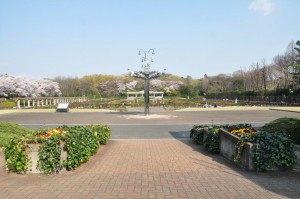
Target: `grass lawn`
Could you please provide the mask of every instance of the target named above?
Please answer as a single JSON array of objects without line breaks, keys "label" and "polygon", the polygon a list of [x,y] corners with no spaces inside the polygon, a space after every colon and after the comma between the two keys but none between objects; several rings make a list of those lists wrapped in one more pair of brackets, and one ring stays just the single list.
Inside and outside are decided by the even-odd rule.
[{"label": "grass lawn", "polygon": [[0,146],[3,146],[7,144],[11,138],[18,136],[20,136],[26,134],[30,132],[30,130],[24,127],[17,124],[5,122],[0,122]]}]

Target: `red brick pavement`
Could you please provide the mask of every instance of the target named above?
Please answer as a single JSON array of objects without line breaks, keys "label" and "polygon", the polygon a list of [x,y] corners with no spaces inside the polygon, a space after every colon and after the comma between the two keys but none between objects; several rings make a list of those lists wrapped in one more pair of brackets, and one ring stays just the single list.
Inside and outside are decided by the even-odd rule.
[{"label": "red brick pavement", "polygon": [[[100,150],[93,156],[89,162],[83,165],[77,170],[69,172],[63,172],[57,175],[48,175],[26,174],[28,175],[8,174],[1,170],[0,173],[0,198],[78,198],[182,198],[188,198],[192,199],[201,198],[293,198],[300,197],[300,173],[296,171],[292,171],[272,173],[265,173],[245,172],[233,166],[220,156],[206,153],[201,147],[193,145],[188,141],[174,140],[111,140],[107,146],[101,146]],[[0,167],[3,167],[3,159],[0,159]]]}]

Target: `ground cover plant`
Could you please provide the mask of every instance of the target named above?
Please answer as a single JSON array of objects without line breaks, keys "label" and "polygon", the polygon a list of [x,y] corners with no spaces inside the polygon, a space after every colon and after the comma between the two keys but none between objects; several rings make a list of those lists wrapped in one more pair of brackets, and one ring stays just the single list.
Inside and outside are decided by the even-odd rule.
[{"label": "ground cover plant", "polygon": [[283,132],[277,132],[271,133],[262,131],[258,131],[252,128],[250,124],[241,124],[237,125],[231,125],[209,126],[197,125],[192,128],[190,136],[194,143],[199,144],[203,144],[205,148],[209,151],[213,153],[219,153],[220,149],[220,140],[219,129],[222,128],[234,135],[238,137],[238,141],[235,146],[234,162],[240,163],[240,159],[246,142],[254,143],[253,160],[254,164],[257,171],[265,171],[270,170],[274,168],[278,168],[283,169],[292,168],[297,162],[297,158],[294,151],[294,145],[291,140],[289,135]]},{"label": "ground cover plant", "polygon": [[[31,161],[29,158],[28,153],[29,144],[38,144],[39,147],[38,152],[38,160],[37,169],[42,172],[47,174],[58,173],[61,169],[65,168],[69,170],[75,169],[83,163],[87,162],[93,154],[95,154],[101,143],[105,145],[110,137],[111,132],[109,127],[105,125],[89,125],[87,126],[62,126],[52,129],[46,129],[44,128],[32,131],[30,134],[26,134],[26,136],[13,138],[6,146],[5,151],[6,167],[8,171],[12,171],[20,173],[26,173],[31,165]],[[66,152],[66,159],[63,159],[62,152]]]},{"label": "ground cover plant", "polygon": [[287,134],[283,133],[277,133],[259,132],[251,138],[250,142],[255,143],[255,147],[254,151],[253,160],[257,170],[260,171],[265,171],[274,168],[286,169],[291,168],[297,163],[297,158],[294,152],[294,146],[291,140]]}]

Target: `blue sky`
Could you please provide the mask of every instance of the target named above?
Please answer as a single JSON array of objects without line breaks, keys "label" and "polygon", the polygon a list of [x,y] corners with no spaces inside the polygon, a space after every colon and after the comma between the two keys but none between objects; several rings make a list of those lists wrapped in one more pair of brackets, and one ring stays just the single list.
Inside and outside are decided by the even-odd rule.
[{"label": "blue sky", "polygon": [[152,0],[145,1],[125,0],[42,0],[0,0],[0,74],[23,75],[36,79],[47,77],[52,78],[58,76],[81,76],[91,74],[107,74],[120,75],[126,73],[128,67],[132,70],[140,70],[141,61],[137,48],[147,49],[156,48],[156,54],[150,69],[161,71],[165,69],[170,73],[184,77],[190,75],[194,78],[199,78],[206,74],[210,76],[222,73],[228,74],[257,62],[264,58],[270,64],[274,55],[283,53],[291,40],[300,40],[299,12],[300,0],[224,0],[220,1],[200,0]]}]

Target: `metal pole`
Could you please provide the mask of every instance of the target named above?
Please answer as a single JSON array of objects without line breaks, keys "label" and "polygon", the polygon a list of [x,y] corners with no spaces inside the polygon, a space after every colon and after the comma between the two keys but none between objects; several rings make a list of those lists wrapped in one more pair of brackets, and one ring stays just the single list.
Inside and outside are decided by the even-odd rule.
[{"label": "metal pole", "polygon": [[147,51],[143,50],[144,49],[139,49],[139,53],[137,54],[141,55],[141,53],[143,53],[142,60],[142,67],[143,71],[137,71],[132,73],[133,76],[137,78],[144,79],[144,96],[145,108],[144,106],[145,111],[144,111],[146,116],[148,116],[150,113],[149,102],[150,102],[149,95],[150,97],[149,92],[150,92],[149,83],[150,79],[156,78],[160,76],[160,74],[159,73],[154,71],[150,71],[150,65],[149,61],[153,62],[151,55],[150,56],[151,51],[153,56],[155,53],[155,49],[151,49]]},{"label": "metal pole", "polygon": [[145,114],[147,117],[150,113],[149,108],[149,74],[146,74],[145,77]]}]

